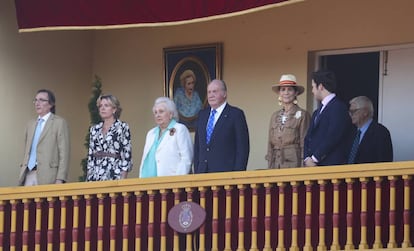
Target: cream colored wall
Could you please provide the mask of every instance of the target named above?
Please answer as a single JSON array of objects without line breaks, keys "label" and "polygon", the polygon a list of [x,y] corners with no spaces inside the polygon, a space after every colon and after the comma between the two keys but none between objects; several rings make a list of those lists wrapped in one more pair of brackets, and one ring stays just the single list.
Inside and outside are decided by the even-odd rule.
[{"label": "cream colored wall", "polygon": [[[0,159],[2,163],[1,187],[14,185],[22,155],[24,124],[35,116],[31,100],[36,90],[44,87],[52,89],[56,92],[58,113],[67,119],[71,127],[72,151],[70,181],[76,181],[80,173],[79,161],[86,155],[83,144],[89,121],[89,116],[86,105],[89,100],[92,75],[97,74],[102,78],[104,91],[116,95],[121,101],[124,111],[121,118],[130,124],[133,135],[133,155],[136,167],[129,177],[137,177],[146,132],[154,125],[151,113],[154,98],[163,95],[163,48],[176,46],[223,42],[223,79],[228,83],[228,102],[245,110],[250,131],[251,147],[249,169],[266,168],[265,157],[268,125],[271,114],[278,108],[275,94],[271,92],[270,86],[279,80],[282,73],[295,73],[300,83],[307,83],[308,57],[309,51],[410,43],[414,43],[414,34],[412,27],[414,16],[410,13],[414,6],[414,1],[406,0],[372,0],[358,1],[312,0],[247,15],[202,23],[171,27],[94,31],[59,31],[17,34],[13,0],[0,1],[0,99],[3,103],[3,122],[0,126],[5,144],[0,147]],[[306,94],[299,97],[300,106],[306,107]]]},{"label": "cream colored wall", "polygon": [[0,4],[0,96],[2,111],[2,120],[0,127],[2,142],[0,149],[1,170],[0,181],[0,186],[11,186],[16,185],[19,172],[19,168],[23,155],[24,130],[27,122],[31,119],[37,117],[33,107],[32,100],[37,90],[43,88],[51,89],[55,93],[57,101],[57,113],[66,119],[70,127],[72,150],[70,177],[71,182],[77,179],[80,173],[80,159],[87,154],[83,146],[84,138],[87,132],[89,117],[86,106],[89,99],[92,74],[92,33],[84,31],[68,32],[58,32],[18,33],[13,0],[2,0]]},{"label": "cream colored wall", "polygon": [[[129,122],[132,129],[135,165],[135,171],[130,175],[136,177],[147,130],[153,126],[151,110],[153,100],[158,96],[163,95],[163,60],[162,49],[166,47],[221,42],[223,43],[223,78],[228,84],[228,100],[231,104],[241,107],[245,111],[250,131],[251,149],[248,169],[258,169],[267,167],[264,157],[267,145],[267,133],[270,116],[278,107],[275,94],[271,92],[271,85],[279,80],[281,73],[295,73],[300,83],[307,83],[308,52],[318,50],[363,47],[414,42],[414,35],[412,25],[414,18],[410,11],[414,8],[414,1],[406,0],[389,1],[385,0],[348,1],[312,0],[238,17],[176,27],[127,29],[97,32],[94,47],[94,71],[103,78],[105,89],[119,96],[124,107],[124,119]],[[306,107],[306,94],[299,97],[299,105]]]}]

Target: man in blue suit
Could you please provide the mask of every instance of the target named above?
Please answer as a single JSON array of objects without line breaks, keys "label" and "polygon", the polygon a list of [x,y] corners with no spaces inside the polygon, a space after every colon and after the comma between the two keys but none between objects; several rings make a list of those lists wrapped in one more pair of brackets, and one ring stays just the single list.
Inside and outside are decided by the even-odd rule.
[{"label": "man in blue suit", "polygon": [[[352,130],[348,146],[349,153],[348,158],[348,164],[359,163],[392,162],[393,160],[393,149],[391,137],[389,130],[381,124],[373,120],[373,116],[374,110],[372,102],[367,96],[359,96],[352,99],[350,102],[349,114],[351,118],[352,122],[355,126],[354,130]],[[355,138],[358,141],[354,144]],[[359,133],[358,137],[356,137],[358,131]]]},{"label": "man in blue suit", "polygon": [[216,172],[239,171],[246,170],[249,153],[249,134],[244,112],[239,108],[229,105],[226,100],[227,96],[227,87],[223,80],[214,80],[207,85],[207,95],[209,106],[199,112],[198,120],[195,135],[194,158],[194,173],[207,173]]},{"label": "man in blue suit", "polygon": [[312,92],[316,100],[321,102],[322,106],[313,113],[310,126],[305,137],[304,148],[304,166],[320,166],[345,164],[348,152],[346,148],[346,139],[352,124],[351,123],[347,107],[335,94],[336,88],[336,79],[333,72],[325,70],[320,70],[312,74]]}]

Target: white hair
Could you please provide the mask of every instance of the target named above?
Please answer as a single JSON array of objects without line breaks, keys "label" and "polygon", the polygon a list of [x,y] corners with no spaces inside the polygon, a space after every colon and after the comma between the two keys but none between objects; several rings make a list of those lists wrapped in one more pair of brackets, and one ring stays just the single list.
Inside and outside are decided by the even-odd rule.
[{"label": "white hair", "polygon": [[178,121],[179,119],[178,112],[175,104],[170,98],[166,97],[159,97],[155,100],[153,108],[153,113],[155,110],[155,106],[156,106],[160,104],[165,104],[167,111],[171,112],[172,114],[173,119],[174,119]]}]

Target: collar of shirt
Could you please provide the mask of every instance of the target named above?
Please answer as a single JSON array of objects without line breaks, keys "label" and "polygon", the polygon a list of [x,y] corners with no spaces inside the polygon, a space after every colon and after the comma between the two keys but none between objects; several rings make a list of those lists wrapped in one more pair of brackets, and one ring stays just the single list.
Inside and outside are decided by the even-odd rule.
[{"label": "collar of shirt", "polygon": [[361,131],[360,139],[360,143],[361,142],[367,130],[371,123],[372,123],[373,119],[369,119],[361,128],[358,129]]},{"label": "collar of shirt", "polygon": [[43,121],[41,129],[42,131],[47,121],[51,115],[51,112],[48,113],[42,117],[40,117],[39,115],[38,120],[41,119],[43,119],[44,123]]},{"label": "collar of shirt", "polygon": [[[216,109],[215,108],[216,112],[214,121],[214,125],[215,125],[224,109],[227,103],[228,102],[225,102],[221,105]],[[210,113],[213,109],[211,107]]]},{"label": "collar of shirt", "polygon": [[336,94],[334,93],[332,93],[330,94],[324,98],[321,102],[322,103],[322,107],[320,112],[322,112],[328,103],[334,98],[335,98]]}]

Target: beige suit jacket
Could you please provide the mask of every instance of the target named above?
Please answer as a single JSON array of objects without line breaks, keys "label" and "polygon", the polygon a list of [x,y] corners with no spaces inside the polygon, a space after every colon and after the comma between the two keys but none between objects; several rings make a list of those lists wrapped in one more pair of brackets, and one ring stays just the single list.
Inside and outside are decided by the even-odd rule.
[{"label": "beige suit jacket", "polygon": [[[64,119],[52,113],[46,122],[46,123],[40,136],[37,148],[37,176],[38,184],[54,184],[57,178],[66,182],[68,173],[70,153],[70,142],[68,125]],[[25,148],[23,161],[21,167],[19,178],[19,185],[24,185],[25,178],[28,170],[27,167],[32,141],[37,121],[33,120],[27,124],[25,135]]]}]

